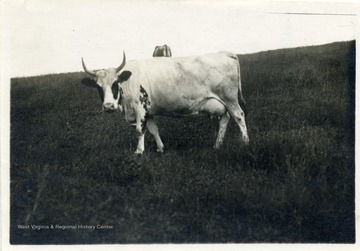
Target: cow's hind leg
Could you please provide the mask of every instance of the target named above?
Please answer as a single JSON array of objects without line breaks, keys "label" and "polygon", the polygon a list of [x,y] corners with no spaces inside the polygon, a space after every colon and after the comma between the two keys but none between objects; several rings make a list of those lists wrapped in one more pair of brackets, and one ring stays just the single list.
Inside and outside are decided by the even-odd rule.
[{"label": "cow's hind leg", "polygon": [[158,130],[158,128],[155,122],[152,118],[149,118],[147,121],[147,128],[152,135],[154,136],[157,146],[157,151],[159,152],[163,152],[164,145],[160,137]]},{"label": "cow's hind leg", "polygon": [[239,127],[242,139],[242,140],[246,146],[249,142],[249,138],[248,135],[247,128],[245,120],[245,116],[244,112],[241,108],[239,104],[236,102],[227,102],[226,104],[226,108],[227,108],[229,113],[231,117],[233,117],[235,121]]},{"label": "cow's hind leg", "polygon": [[219,149],[223,142],[224,138],[227,128],[229,122],[230,116],[228,112],[227,112],[223,115],[222,115],[219,121],[219,129],[218,134],[214,148],[217,149]]}]

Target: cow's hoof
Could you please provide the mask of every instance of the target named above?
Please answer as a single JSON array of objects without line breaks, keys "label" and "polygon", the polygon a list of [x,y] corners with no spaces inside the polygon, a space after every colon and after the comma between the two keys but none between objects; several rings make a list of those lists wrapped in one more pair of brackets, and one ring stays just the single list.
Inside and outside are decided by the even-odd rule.
[{"label": "cow's hoof", "polygon": [[162,153],[165,151],[162,149],[157,149],[157,152]]},{"label": "cow's hoof", "polygon": [[244,145],[247,146],[249,145],[249,137],[243,137],[242,140]]},{"label": "cow's hoof", "polygon": [[221,146],[217,144],[216,143],[213,147],[213,149],[218,150],[219,150]]},{"label": "cow's hoof", "polygon": [[135,151],[135,155],[142,155],[143,153],[143,151],[137,150]]}]

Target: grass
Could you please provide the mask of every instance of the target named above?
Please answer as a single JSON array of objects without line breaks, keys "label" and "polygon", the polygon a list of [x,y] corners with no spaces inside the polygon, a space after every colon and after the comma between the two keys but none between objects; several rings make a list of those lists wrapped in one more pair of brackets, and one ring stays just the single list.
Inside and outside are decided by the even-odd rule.
[{"label": "grass", "polygon": [[[159,130],[165,145],[165,153],[158,154],[153,139],[147,134],[145,154],[140,157],[133,154],[137,143],[134,129],[117,113],[109,114],[101,112],[101,101],[96,90],[84,87],[81,83],[86,74],[72,73],[11,79],[11,244],[138,243],[253,243],[269,242],[292,243],[355,243],[355,166],[354,161],[355,41],[318,46],[270,51],[240,56],[244,97],[247,102],[247,122],[251,144],[246,148],[241,145],[239,132],[233,120],[229,125],[222,149],[216,151],[212,149],[216,137],[217,121],[206,116],[178,118],[158,117]],[[41,230],[19,229],[18,225],[112,225],[112,229]]]}]

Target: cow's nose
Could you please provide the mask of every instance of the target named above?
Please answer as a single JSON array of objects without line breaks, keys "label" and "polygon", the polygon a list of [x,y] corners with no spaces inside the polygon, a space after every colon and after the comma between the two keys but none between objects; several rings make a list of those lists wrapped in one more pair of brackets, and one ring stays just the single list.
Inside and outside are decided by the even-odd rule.
[{"label": "cow's nose", "polygon": [[107,103],[103,104],[103,106],[105,111],[111,111],[115,109],[113,108],[115,108],[113,103]]}]

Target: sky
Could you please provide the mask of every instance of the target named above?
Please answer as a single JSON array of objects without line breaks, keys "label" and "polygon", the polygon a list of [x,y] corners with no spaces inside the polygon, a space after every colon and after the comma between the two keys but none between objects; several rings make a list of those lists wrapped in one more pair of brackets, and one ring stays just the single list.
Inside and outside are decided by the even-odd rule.
[{"label": "sky", "polygon": [[84,57],[87,66],[92,69],[115,67],[122,62],[122,53],[124,49],[128,60],[137,60],[151,57],[156,45],[168,44],[172,48],[173,57],[194,55],[225,50],[239,54],[243,54],[275,49],[314,45],[355,39],[358,17],[358,8],[351,4],[327,3],[307,3],[256,1],[216,1],[212,0],[202,1],[118,1],[112,0],[64,1],[46,0],[14,1],[3,1],[1,27],[2,69],[10,77],[39,75],[53,73],[82,71],[81,57]]}]

